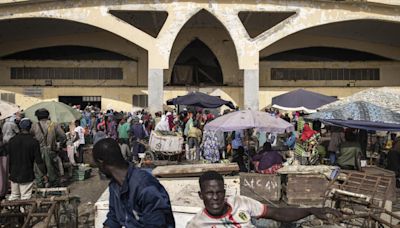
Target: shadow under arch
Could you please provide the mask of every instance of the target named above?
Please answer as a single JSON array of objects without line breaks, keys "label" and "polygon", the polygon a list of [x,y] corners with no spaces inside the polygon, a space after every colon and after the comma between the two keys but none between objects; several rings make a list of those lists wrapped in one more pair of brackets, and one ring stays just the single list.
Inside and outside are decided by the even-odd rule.
[{"label": "shadow under arch", "polygon": [[337,62],[342,61],[348,62],[349,61],[391,61],[393,60],[376,54],[370,53],[366,51],[360,51],[347,48],[326,47],[322,46],[310,46],[312,47],[298,48],[289,50],[276,53],[266,56],[260,56],[260,61],[299,61],[312,62],[335,61]]},{"label": "shadow under arch", "polygon": [[80,45],[53,45],[44,47],[33,48],[15,52],[4,56],[0,56],[0,60],[80,60],[132,60],[137,62],[138,60],[113,51],[97,47],[88,46]]},{"label": "shadow under arch", "polygon": [[173,68],[171,81],[171,85],[195,85],[199,86],[204,85],[222,85],[223,83],[222,71],[218,60],[210,48],[200,40],[196,38],[186,46],[180,54],[175,63]]},{"label": "shadow under arch", "polygon": [[[226,84],[227,76],[235,77],[240,75],[237,52],[233,39],[226,27],[219,19],[206,9],[201,9],[190,18],[182,27],[176,36],[171,49],[169,63],[169,69],[166,75],[170,75],[168,85],[205,86],[220,86]],[[214,75],[213,80],[199,81],[194,80],[195,83],[176,83],[174,77],[175,71],[175,66],[182,65],[182,60],[185,59],[200,63],[214,67]],[[196,49],[203,49],[202,54],[196,54],[187,50],[194,50]],[[227,80],[231,82],[235,80],[229,79]],[[192,66],[197,64],[188,64]],[[205,78],[211,78],[206,76]]]}]

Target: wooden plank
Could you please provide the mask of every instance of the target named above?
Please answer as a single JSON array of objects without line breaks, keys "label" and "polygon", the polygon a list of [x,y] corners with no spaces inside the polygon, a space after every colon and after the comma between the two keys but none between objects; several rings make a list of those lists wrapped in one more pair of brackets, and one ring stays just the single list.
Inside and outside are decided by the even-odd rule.
[{"label": "wooden plank", "polygon": [[161,177],[184,177],[199,176],[207,171],[214,171],[218,172],[222,174],[229,174],[234,173],[239,171],[239,167],[238,167],[237,163],[230,163],[226,164],[218,163],[213,164],[198,164],[184,165],[180,165],[160,166],[155,168],[152,172],[154,176]]},{"label": "wooden plank", "polygon": [[279,201],[281,197],[281,177],[276,174],[269,174],[247,173],[240,173],[240,189],[241,195],[243,195],[264,203],[268,203],[268,201]]}]

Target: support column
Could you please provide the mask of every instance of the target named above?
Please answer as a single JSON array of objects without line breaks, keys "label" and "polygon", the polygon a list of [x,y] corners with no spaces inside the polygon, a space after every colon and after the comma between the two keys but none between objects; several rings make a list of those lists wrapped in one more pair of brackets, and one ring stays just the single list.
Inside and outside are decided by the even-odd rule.
[{"label": "support column", "polygon": [[148,74],[148,106],[150,113],[154,114],[155,112],[162,111],[163,109],[163,82],[164,84],[163,75],[163,69],[150,69],[149,67]]},{"label": "support column", "polygon": [[255,110],[259,110],[259,69],[244,69],[244,108],[247,109]]}]

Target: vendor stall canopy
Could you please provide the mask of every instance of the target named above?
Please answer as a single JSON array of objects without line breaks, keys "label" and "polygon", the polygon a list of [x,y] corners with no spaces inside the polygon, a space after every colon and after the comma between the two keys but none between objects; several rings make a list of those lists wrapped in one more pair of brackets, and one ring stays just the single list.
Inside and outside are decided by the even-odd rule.
[{"label": "vendor stall canopy", "polygon": [[400,90],[398,89],[387,87],[382,87],[380,88],[372,88],[364,90],[342,99],[325,105],[319,108],[320,111],[347,104],[352,102],[359,101],[363,101],[400,113]]},{"label": "vendor stall canopy", "polygon": [[212,96],[201,92],[191,92],[186,95],[177,97],[169,100],[167,101],[167,105],[183,105],[200,107],[205,108],[217,108],[222,106],[225,105],[232,109],[236,108],[235,107],[231,101],[227,101],[220,98],[216,96]]},{"label": "vendor stall canopy", "polygon": [[309,113],[316,112],[317,109],[322,106],[328,104],[332,102],[337,101],[337,98],[309,91],[302,89],[298,89],[272,98],[272,107],[287,111],[303,111]]},{"label": "vendor stall canopy", "polygon": [[355,128],[367,130],[384,131],[400,131],[400,92],[394,89],[388,88],[380,88],[378,89],[368,89],[357,93],[342,100],[331,103],[320,108],[318,113],[311,114],[306,118],[320,120],[325,123],[338,126]]},{"label": "vendor stall canopy", "polygon": [[239,110],[241,111],[232,112],[228,114],[221,116],[210,122],[205,125],[205,130],[218,131],[224,131],[224,132],[256,128],[262,131],[277,133],[282,133],[287,132],[294,131],[294,126],[286,121],[278,117],[273,116],[265,112],[250,110]]}]

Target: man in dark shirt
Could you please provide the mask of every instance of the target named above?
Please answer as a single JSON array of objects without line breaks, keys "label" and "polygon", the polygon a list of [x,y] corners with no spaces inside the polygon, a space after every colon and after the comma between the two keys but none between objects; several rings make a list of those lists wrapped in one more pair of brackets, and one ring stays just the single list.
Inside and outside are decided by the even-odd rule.
[{"label": "man in dark shirt", "polygon": [[[19,124],[21,132],[10,140],[8,145],[10,168],[11,191],[11,195],[9,200],[26,199],[30,199],[31,198],[33,182],[34,178],[34,163],[36,163],[41,172],[45,174],[46,172],[45,166],[41,156],[39,143],[29,132],[31,128],[32,122],[27,118],[23,118]],[[47,177],[44,178],[47,180]]]},{"label": "man in dark shirt", "polygon": [[138,142],[146,137],[146,131],[145,131],[143,126],[140,122],[140,120],[136,115],[134,118],[133,116],[132,125],[130,126],[131,146],[131,147],[133,158],[135,161],[139,160],[138,154],[141,153],[143,153],[145,149],[144,146]]},{"label": "man in dark shirt", "polygon": [[109,186],[109,211],[107,215],[107,219],[104,223],[104,227],[116,228],[123,227],[175,227],[169,196],[163,186],[159,183],[157,179],[147,172],[129,165],[122,156],[118,143],[114,139],[109,138],[98,141],[94,146],[93,151],[93,157],[101,172],[111,179]]}]

